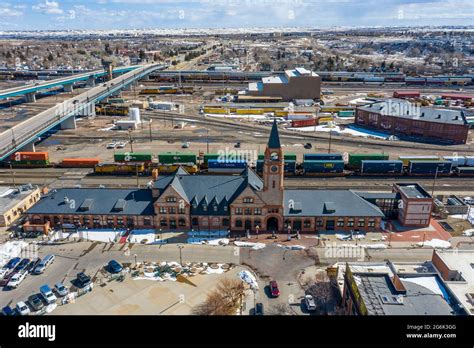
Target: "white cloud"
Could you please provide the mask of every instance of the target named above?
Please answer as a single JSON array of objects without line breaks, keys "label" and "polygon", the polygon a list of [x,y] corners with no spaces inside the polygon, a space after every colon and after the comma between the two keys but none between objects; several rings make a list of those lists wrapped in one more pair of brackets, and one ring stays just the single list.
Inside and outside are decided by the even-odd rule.
[{"label": "white cloud", "polygon": [[12,8],[10,4],[6,3],[2,4],[0,4],[0,17],[19,17],[23,15],[23,12],[18,10],[16,7]]},{"label": "white cloud", "polygon": [[45,3],[40,3],[37,5],[33,5],[32,8],[35,12],[36,11],[47,14],[63,14],[64,11],[59,7],[59,3],[55,1],[50,1],[46,0]]}]

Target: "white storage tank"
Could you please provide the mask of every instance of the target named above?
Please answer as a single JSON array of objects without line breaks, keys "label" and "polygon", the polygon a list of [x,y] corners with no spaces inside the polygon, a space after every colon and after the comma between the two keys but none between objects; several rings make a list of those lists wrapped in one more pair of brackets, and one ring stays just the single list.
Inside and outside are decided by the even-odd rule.
[{"label": "white storage tank", "polygon": [[129,116],[130,120],[135,122],[136,123],[141,123],[140,118],[140,112],[139,108],[130,108],[129,111]]}]

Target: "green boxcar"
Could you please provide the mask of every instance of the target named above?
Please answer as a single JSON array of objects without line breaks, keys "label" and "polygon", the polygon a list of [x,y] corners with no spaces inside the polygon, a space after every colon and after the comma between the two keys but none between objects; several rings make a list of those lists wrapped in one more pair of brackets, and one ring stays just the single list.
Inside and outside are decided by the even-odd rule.
[{"label": "green boxcar", "polygon": [[[292,161],[296,161],[297,159],[297,155],[294,153],[284,153],[283,157],[284,157],[285,160]],[[264,160],[264,153],[260,153],[258,156],[258,160]]]},{"label": "green boxcar", "polygon": [[126,152],[122,153],[115,153],[114,156],[114,161],[117,162],[147,162],[152,161],[153,156],[151,153],[145,152]]},{"label": "green boxcar", "polygon": [[174,153],[170,152],[165,152],[167,153],[159,153],[158,155],[158,159],[159,163],[164,164],[185,163],[191,163],[196,164],[197,157],[195,154],[189,153],[182,153],[178,152]]},{"label": "green boxcar", "polygon": [[219,158],[219,154],[215,153],[208,153],[210,154],[205,154],[203,158],[204,163],[207,164],[208,162],[208,160],[214,160]]},{"label": "green boxcar", "polygon": [[12,161],[12,166],[32,167],[42,167],[49,166],[50,163],[49,160],[25,160],[21,161]]},{"label": "green boxcar", "polygon": [[338,113],[338,117],[353,117],[354,115],[354,111],[352,110],[349,110],[345,111],[339,111]]},{"label": "green boxcar", "polygon": [[380,153],[373,153],[371,154],[350,154],[349,157],[348,163],[349,167],[356,168],[360,168],[363,160],[387,160],[389,159],[389,155],[384,154]]}]

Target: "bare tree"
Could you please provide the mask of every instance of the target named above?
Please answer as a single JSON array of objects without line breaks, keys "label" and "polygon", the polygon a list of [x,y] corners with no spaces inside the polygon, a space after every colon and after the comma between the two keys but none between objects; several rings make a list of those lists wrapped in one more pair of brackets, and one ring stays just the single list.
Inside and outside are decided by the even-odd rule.
[{"label": "bare tree", "polygon": [[235,314],[240,305],[245,289],[242,281],[229,279],[223,279],[218,284],[215,290],[208,294],[205,301],[197,306],[193,310],[193,314],[198,315],[231,315]]},{"label": "bare tree", "polygon": [[267,312],[267,314],[272,315],[289,315],[293,314],[288,304],[284,303],[277,303],[279,304],[272,305]]}]

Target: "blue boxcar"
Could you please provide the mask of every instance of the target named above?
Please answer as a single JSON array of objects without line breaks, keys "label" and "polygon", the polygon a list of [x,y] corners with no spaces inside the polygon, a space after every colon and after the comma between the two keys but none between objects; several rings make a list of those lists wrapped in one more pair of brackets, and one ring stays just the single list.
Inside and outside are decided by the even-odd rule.
[{"label": "blue boxcar", "polygon": [[343,156],[344,155],[335,153],[333,154],[321,154],[316,153],[312,154],[304,154],[303,159],[304,157],[304,161],[323,161],[330,160],[334,161],[334,160],[338,161],[343,160]]},{"label": "blue boxcar", "polygon": [[362,160],[361,173],[364,174],[402,174],[403,168],[403,162],[398,160],[380,160],[382,161],[374,160]]},{"label": "blue boxcar", "polygon": [[344,161],[340,160],[311,160],[303,162],[303,173],[343,173],[344,167]]},{"label": "blue boxcar", "polygon": [[451,173],[452,167],[452,162],[448,161],[409,161],[409,173],[412,175],[435,175],[436,173],[439,175],[447,175]]},{"label": "blue boxcar", "polygon": [[247,161],[228,161],[230,162],[221,161],[213,159],[214,160],[208,160],[208,167],[211,168],[240,168],[244,169],[247,165]]}]

